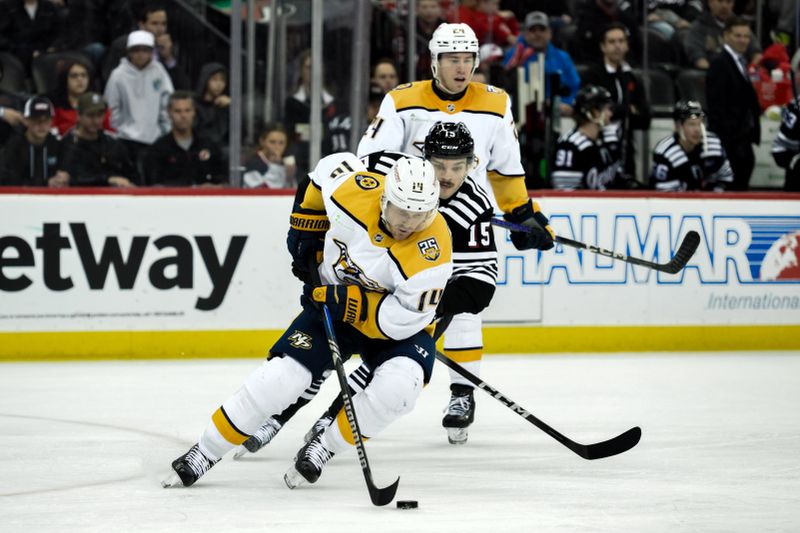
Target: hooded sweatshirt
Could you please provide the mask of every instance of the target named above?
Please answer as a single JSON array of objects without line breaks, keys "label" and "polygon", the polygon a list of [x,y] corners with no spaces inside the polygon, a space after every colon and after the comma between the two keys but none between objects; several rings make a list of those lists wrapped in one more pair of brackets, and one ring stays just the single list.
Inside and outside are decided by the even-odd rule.
[{"label": "hooded sweatshirt", "polygon": [[127,58],[123,58],[118,67],[113,70],[106,86],[105,97],[111,111],[111,126],[117,130],[118,138],[140,142],[148,145],[170,130],[170,125],[167,109],[168,98],[174,90],[170,77],[163,65],[156,61],[152,61],[142,70],[137,69]]},{"label": "hooded sweatshirt", "polygon": [[[229,128],[229,107],[217,107],[213,102],[204,101],[204,96],[208,80],[215,74],[219,72],[225,73],[227,79],[227,69],[220,63],[213,62],[204,65],[201,69],[196,90],[196,132],[221,147],[227,145]],[[227,94],[228,85],[222,94]]]}]

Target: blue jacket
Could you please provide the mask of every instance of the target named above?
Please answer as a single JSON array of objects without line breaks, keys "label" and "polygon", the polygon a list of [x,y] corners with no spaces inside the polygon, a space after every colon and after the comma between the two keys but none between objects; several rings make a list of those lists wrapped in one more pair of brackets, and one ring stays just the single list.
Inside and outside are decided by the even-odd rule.
[{"label": "blue jacket", "polygon": [[[556,47],[552,43],[548,43],[545,53],[545,74],[559,73],[561,84],[569,88],[569,94],[561,98],[562,103],[573,105],[576,94],[580,86],[580,78],[568,53]],[[514,68],[527,64],[538,59],[538,55],[525,40],[521,34],[516,44],[505,54],[503,64],[507,69]],[[546,82],[546,97],[550,96],[549,77]]]}]

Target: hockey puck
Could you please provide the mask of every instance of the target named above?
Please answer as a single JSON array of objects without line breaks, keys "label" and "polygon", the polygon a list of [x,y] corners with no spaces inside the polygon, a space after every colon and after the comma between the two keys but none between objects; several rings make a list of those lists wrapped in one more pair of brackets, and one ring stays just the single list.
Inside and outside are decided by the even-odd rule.
[{"label": "hockey puck", "polygon": [[414,500],[403,500],[401,501],[397,501],[396,504],[397,508],[402,509],[414,509],[418,508],[418,502]]}]

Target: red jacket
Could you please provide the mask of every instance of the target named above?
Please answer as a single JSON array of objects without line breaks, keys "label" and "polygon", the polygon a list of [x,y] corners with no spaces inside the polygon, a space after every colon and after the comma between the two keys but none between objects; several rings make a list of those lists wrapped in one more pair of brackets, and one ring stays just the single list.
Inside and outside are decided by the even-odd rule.
[{"label": "red jacket", "polygon": [[[59,135],[63,137],[66,133],[76,125],[78,117],[77,111],[73,108],[67,108],[56,106],[54,106],[55,114],[53,118],[53,125],[58,131]],[[116,131],[110,126],[110,121],[111,112],[109,108],[106,112],[103,123],[103,129],[110,132]]]}]

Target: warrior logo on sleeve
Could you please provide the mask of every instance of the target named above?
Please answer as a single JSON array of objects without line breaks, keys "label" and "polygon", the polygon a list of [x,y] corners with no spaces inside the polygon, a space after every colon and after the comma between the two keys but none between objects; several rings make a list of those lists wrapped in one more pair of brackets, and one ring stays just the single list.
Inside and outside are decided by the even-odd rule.
[{"label": "warrior logo on sleeve", "polygon": [[373,280],[367,277],[361,267],[353,261],[349,254],[348,249],[346,244],[336,239],[333,239],[334,244],[339,248],[340,252],[339,257],[333,267],[333,269],[338,279],[345,284],[356,284],[368,290],[385,292],[385,288]]}]

